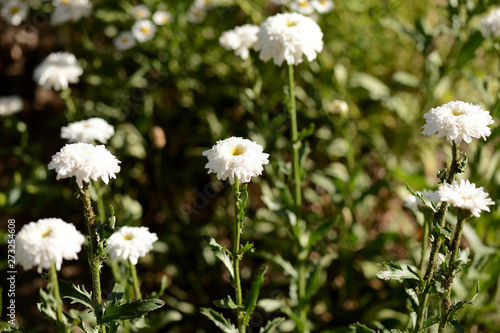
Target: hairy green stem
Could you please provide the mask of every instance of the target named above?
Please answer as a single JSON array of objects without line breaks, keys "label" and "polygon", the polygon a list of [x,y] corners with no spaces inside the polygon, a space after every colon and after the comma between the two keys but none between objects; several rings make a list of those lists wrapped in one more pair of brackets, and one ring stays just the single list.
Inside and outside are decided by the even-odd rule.
[{"label": "hairy green stem", "polygon": [[68,111],[67,117],[69,121],[73,120],[75,115],[77,111],[75,104],[71,96],[71,90],[69,87],[61,91],[61,97],[63,100]]},{"label": "hairy green stem", "polygon": [[293,192],[296,209],[297,216],[300,216],[300,212],[302,205],[302,193],[301,189],[300,166],[299,153],[300,143],[298,139],[297,118],[296,107],[295,94],[294,71],[293,65],[290,64],[288,67],[289,81],[289,105],[290,127],[290,135],[292,147],[292,169],[294,190]]},{"label": "hairy green stem", "polygon": [[432,220],[428,218],[428,214],[425,214],[423,225],[423,234],[421,248],[421,259],[419,265],[419,269],[422,274],[423,274],[425,259],[425,255],[427,251],[427,240],[429,237],[429,226],[432,222],[431,223]]},{"label": "hairy green stem", "polygon": [[56,301],[56,323],[58,332],[65,332],[66,330],[64,316],[62,310],[62,300],[60,294],[56,268],[54,262],[52,262],[49,271],[49,276],[50,282],[52,289],[52,295]]},{"label": "hairy green stem", "polygon": [[240,239],[242,227],[242,215],[239,213],[242,211],[244,203],[242,201],[240,195],[240,180],[236,177],[233,185],[234,203],[234,213],[235,219],[233,227],[233,265],[234,277],[233,284],[235,291],[235,295],[237,308],[236,310],[238,325],[238,329],[239,333],[245,333],[245,329],[243,321],[244,319],[244,314],[242,310],[243,303],[242,298],[242,294],[239,265],[241,258],[239,253],[240,249]]},{"label": "hairy green stem", "polygon": [[136,300],[138,300],[142,299],[142,295],[141,293],[139,281],[137,275],[137,271],[135,266],[129,259],[128,261],[129,265],[132,279],[135,297]]},{"label": "hairy green stem", "polygon": [[97,202],[97,210],[99,219],[102,225],[103,224],[105,223],[105,215],[103,199],[103,189],[100,184],[98,180],[92,183],[96,191],[97,199],[96,204]]}]

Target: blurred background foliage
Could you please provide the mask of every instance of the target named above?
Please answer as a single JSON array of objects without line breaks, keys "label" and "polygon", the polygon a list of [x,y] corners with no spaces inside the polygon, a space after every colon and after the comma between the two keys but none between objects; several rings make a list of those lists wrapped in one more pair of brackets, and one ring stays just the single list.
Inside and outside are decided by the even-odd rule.
[{"label": "blurred background foliage", "polygon": [[[232,199],[227,185],[206,174],[203,152],[218,140],[231,136],[247,137],[263,145],[271,160],[263,175],[249,185],[248,217],[243,242],[254,240],[257,252],[242,262],[243,286],[248,290],[251,275],[262,265],[270,265],[261,295],[266,298],[281,298],[288,294],[287,283],[281,270],[265,259],[261,252],[279,254],[287,261],[295,254],[283,216],[276,215],[278,190],[287,181],[283,174],[290,171],[287,137],[288,122],[283,96],[287,68],[261,62],[254,51],[248,63],[218,45],[220,33],[246,23],[258,24],[281,9],[267,0],[224,0],[208,12],[204,21],[196,25],[187,21],[188,1],[172,0],[117,1],[95,0],[93,15],[76,23],[50,27],[47,19],[52,5],[42,1],[22,26],[12,27],[0,21],[0,90],[2,95],[20,94],[25,101],[23,112],[0,120],[0,210],[3,241],[8,218],[15,218],[18,231],[24,223],[47,217],[58,217],[83,228],[81,208],[68,181],[56,181],[54,173],[47,170],[48,161],[65,143],[60,137],[60,128],[71,121],[100,116],[115,126],[116,133],[107,146],[122,162],[118,178],[106,187],[105,202],[115,207],[118,225],[145,225],[160,237],[153,253],[139,263],[139,274],[146,292],[158,291],[163,275],[168,277],[169,285],[163,297],[167,304],[161,311],[151,314],[152,332],[214,332],[218,330],[198,312],[200,307],[211,307],[211,301],[231,292],[227,273],[209,250],[201,235],[214,236],[221,244],[229,245]],[[331,262],[320,277],[320,292],[313,298],[310,317],[317,332],[345,332],[356,321],[377,329],[405,328],[408,320],[406,295],[401,285],[380,281],[375,275],[387,260],[413,264],[419,260],[422,217],[404,209],[402,199],[407,196],[406,183],[416,190],[437,188],[436,174],[450,150],[447,141],[421,136],[422,115],[431,108],[456,99],[479,104],[499,119],[499,53],[492,41],[483,39],[479,31],[479,21],[495,1],[450,0],[416,1],[335,0],[335,10],[317,18],[324,33],[325,48],[315,61],[296,66],[299,129],[315,124],[313,135],[308,138],[310,152],[305,161],[307,170],[305,181],[306,218],[311,230],[333,220],[333,226],[313,247],[312,262],[328,254]],[[464,244],[471,246],[474,260],[458,282],[455,290],[458,300],[473,296],[476,282],[480,281],[481,296],[460,318],[467,332],[494,332],[500,325],[500,253],[499,206],[467,227]],[[71,91],[79,112],[71,120],[58,93],[37,87],[32,79],[33,68],[54,50],[74,53],[85,71],[80,81]],[[486,143],[477,140],[465,147],[470,158],[468,178],[479,186],[484,186],[496,202],[499,194],[499,130],[494,128]],[[125,51],[116,51],[111,40],[122,30],[128,30],[134,22],[127,11],[136,4],[146,4],[151,10],[166,9],[172,14],[172,22],[159,28],[155,38]],[[17,287],[18,321],[29,332],[46,332],[51,330],[37,312],[38,289],[46,284],[36,272],[19,270]],[[61,276],[76,283],[90,284],[84,256],[78,261],[65,262]],[[256,329],[281,313],[260,309],[251,322]],[[106,265],[102,277],[104,294],[112,288],[112,274]],[[348,113],[337,113],[335,99],[347,101]],[[294,329],[288,320],[279,329],[284,332]]]}]

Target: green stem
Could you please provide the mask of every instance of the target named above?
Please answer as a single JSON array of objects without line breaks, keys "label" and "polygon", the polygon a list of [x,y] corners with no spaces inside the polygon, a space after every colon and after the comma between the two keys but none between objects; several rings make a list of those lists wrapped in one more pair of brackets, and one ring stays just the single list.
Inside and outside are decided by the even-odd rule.
[{"label": "green stem", "polygon": [[56,302],[56,320],[57,328],[58,332],[66,332],[65,325],[65,319],[62,310],[62,301],[59,290],[58,278],[57,277],[57,270],[53,261],[49,269],[49,274],[50,282],[52,289],[52,294]]},{"label": "green stem", "polygon": [[300,321],[297,328],[299,332],[304,333],[309,332],[307,325],[307,313],[308,307],[306,303],[306,270],[305,261],[301,260],[299,263],[298,276],[298,300],[299,304],[298,305],[299,319]]},{"label": "green stem", "polygon": [[99,219],[102,225],[103,224],[105,223],[105,213],[103,201],[103,188],[100,184],[98,180],[92,183],[96,191],[97,199],[97,210]]},{"label": "green stem", "polygon": [[61,91],[61,97],[65,103],[66,108],[68,111],[67,117],[69,121],[73,120],[75,115],[76,115],[77,110],[74,102],[71,96],[71,90],[68,86],[68,88]]},{"label": "green stem", "polygon": [[238,325],[238,333],[245,333],[245,329],[243,321],[244,319],[242,295],[239,264],[241,259],[239,252],[240,250],[240,239],[242,227],[242,214],[240,213],[243,209],[240,194],[240,184],[239,180],[236,176],[233,186],[234,202],[234,215],[235,217],[233,233],[233,263],[234,279],[233,284],[235,291],[235,295],[237,308],[236,310]]},{"label": "green stem", "polygon": [[142,295],[140,289],[139,280],[138,280],[136,268],[134,264],[129,260],[128,261],[132,278],[133,285],[135,297],[136,300],[138,300],[142,299]]},{"label": "green stem", "polygon": [[449,312],[451,305],[451,290],[453,282],[455,275],[455,271],[457,267],[456,258],[460,245],[461,238],[464,224],[466,219],[463,212],[459,212],[457,215],[457,223],[453,237],[451,241],[450,247],[451,251],[448,263],[448,268],[446,274],[445,280],[443,285],[444,291],[442,298],[442,303],[443,305],[441,313],[441,317],[439,326],[438,333],[444,332],[446,324],[448,320]]},{"label": "green stem", "polygon": [[298,140],[297,119],[296,107],[295,94],[294,71],[293,65],[289,65],[288,69],[289,77],[289,100],[290,132],[292,148],[292,165],[293,181],[294,189],[293,193],[295,202],[297,216],[300,216],[300,212],[302,205],[301,179],[300,176],[300,164],[299,155],[300,141]]},{"label": "green stem", "polygon": [[425,214],[424,218],[423,227],[423,234],[421,248],[421,260],[419,264],[419,268],[420,272],[424,273],[425,253],[426,255],[427,249],[427,241],[429,237],[429,224],[433,221],[429,218],[429,214]]}]

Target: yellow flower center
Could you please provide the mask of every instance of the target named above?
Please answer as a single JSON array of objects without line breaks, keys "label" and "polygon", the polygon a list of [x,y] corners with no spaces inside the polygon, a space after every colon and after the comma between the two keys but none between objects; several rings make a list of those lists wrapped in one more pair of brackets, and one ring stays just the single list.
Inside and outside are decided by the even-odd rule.
[{"label": "yellow flower center", "polygon": [[62,4],[66,4],[70,3],[71,0],[62,0],[61,2]]},{"label": "yellow flower center", "polygon": [[244,154],[245,152],[244,148],[240,147],[241,146],[237,146],[231,149],[231,155],[234,156],[238,156]]},{"label": "yellow flower center", "polygon": [[292,27],[297,25],[297,22],[291,21],[287,21],[286,24],[287,27]]},{"label": "yellow flower center", "polygon": [[133,239],[135,237],[131,234],[126,234],[128,235],[124,235],[123,238],[124,240],[128,241]]},{"label": "yellow flower center", "polygon": [[140,29],[143,34],[149,34],[151,30],[150,28],[146,27],[141,27]]},{"label": "yellow flower center", "polygon": [[300,4],[298,5],[303,6],[307,6],[308,5],[308,1],[302,1],[298,3]]},{"label": "yellow flower center", "polygon": [[126,37],[122,37],[121,42],[124,44],[128,42],[128,38]]},{"label": "yellow flower center", "polygon": [[48,229],[50,230],[45,231],[41,236],[43,238],[48,237],[46,236],[50,236],[50,235],[52,231],[53,230]]},{"label": "yellow flower center", "polygon": [[10,14],[13,15],[17,14],[20,10],[21,9],[17,6],[12,6],[10,9]]},{"label": "yellow flower center", "polygon": [[145,11],[141,9],[136,12],[136,17],[141,18],[145,17],[146,15]]},{"label": "yellow flower center", "polygon": [[451,113],[453,114],[451,115],[458,116],[465,114],[466,113],[462,110],[453,109]]},{"label": "yellow flower center", "polygon": [[324,5],[328,2],[325,0],[321,0],[320,3],[322,5]]}]

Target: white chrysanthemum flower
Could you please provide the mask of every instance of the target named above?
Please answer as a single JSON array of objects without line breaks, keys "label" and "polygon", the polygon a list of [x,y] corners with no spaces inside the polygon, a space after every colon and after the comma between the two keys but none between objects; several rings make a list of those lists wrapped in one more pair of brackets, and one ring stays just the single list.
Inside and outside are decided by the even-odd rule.
[{"label": "white chrysanthemum flower", "polygon": [[203,21],[206,15],[206,8],[192,5],[189,9],[187,14],[187,18],[190,23],[196,23],[194,24],[200,23]]},{"label": "white chrysanthemum flower", "polygon": [[478,138],[482,137],[485,140],[491,133],[489,125],[493,124],[493,120],[488,111],[483,110],[480,106],[467,103],[460,101],[454,101],[432,109],[423,116],[427,122],[423,127],[422,135],[431,135],[436,134],[437,138],[445,137],[449,142],[453,141],[457,144],[460,144],[462,140],[469,144],[473,138]]},{"label": "white chrysanthemum flower", "polygon": [[271,16],[261,25],[258,34],[258,40],[254,45],[254,49],[260,52],[260,59],[267,61],[273,58],[275,64],[280,65],[285,61],[289,64],[297,65],[302,62],[304,54],[309,61],[314,60],[323,47],[323,34],[319,26],[312,19],[297,13],[284,13]]},{"label": "white chrysanthemum flower", "polygon": [[268,160],[269,154],[263,153],[263,147],[260,145],[247,139],[236,137],[231,137],[227,139],[218,141],[211,149],[203,152],[203,155],[208,157],[209,162],[206,164],[205,168],[209,169],[208,173],[216,173],[219,180],[224,180],[228,179],[232,185],[235,181],[234,178],[236,177],[243,183],[249,183],[252,177],[261,175],[264,165],[268,164]]},{"label": "white chrysanthemum flower", "polygon": [[8,96],[0,97],[0,117],[4,117],[9,116],[18,112],[22,110],[23,108],[23,102],[21,98],[22,97],[17,96]]},{"label": "white chrysanthemum flower", "polygon": [[318,13],[323,13],[321,14],[327,13],[333,10],[335,6],[332,0],[311,0],[311,3]]},{"label": "white chrysanthemum flower", "polygon": [[165,11],[156,11],[153,15],[152,19],[155,24],[159,26],[164,25],[170,22],[171,20],[171,15],[169,12]]},{"label": "white chrysanthemum flower", "polygon": [[[404,206],[410,209],[417,209],[421,207],[426,207],[423,202],[419,197],[412,195],[410,195],[404,199]],[[437,206],[440,204],[440,198],[439,193],[438,191],[426,190],[421,191],[423,192],[418,191],[417,193],[421,194],[422,196]]]},{"label": "white chrysanthemum flower", "polygon": [[91,179],[95,181],[101,178],[104,183],[108,185],[109,179],[116,179],[115,173],[120,171],[119,161],[102,145],[95,146],[87,143],[75,143],[71,144],[66,144],[59,152],[52,156],[52,159],[48,166],[49,170],[55,169],[57,173],[57,180],[74,176],[79,187],[83,187],[83,181],[89,183]]},{"label": "white chrysanthemum flower", "polygon": [[16,261],[26,270],[36,267],[39,273],[44,269],[49,269],[53,261],[58,271],[60,271],[63,259],[69,260],[78,258],[77,254],[81,251],[81,247],[85,239],[83,235],[76,229],[74,225],[67,223],[58,218],[49,218],[45,219],[41,219],[36,222],[31,222],[23,226],[16,236]]},{"label": "white chrysanthemum flower", "polygon": [[132,48],[136,43],[133,34],[129,31],[123,31],[114,38],[113,43],[116,48],[117,49],[122,51],[125,50]]},{"label": "white chrysanthemum flower", "polygon": [[152,39],[157,31],[157,27],[150,21],[145,19],[136,21],[132,27],[132,33],[135,39],[140,42],[144,42]]},{"label": "white chrysanthemum flower", "polygon": [[83,70],[79,65],[75,56],[72,54],[65,52],[58,52],[56,53],[52,53],[40,64],[36,67],[33,76],[38,85],[45,87],[47,89],[53,89],[58,90],[67,89],[70,83],[77,83],[79,80],[79,76],[83,74]]},{"label": "white chrysanthemum flower", "polygon": [[151,233],[147,227],[122,227],[108,238],[106,242],[108,250],[108,254],[113,261],[124,261],[129,260],[132,264],[136,265],[139,258],[145,256],[153,247],[153,243],[157,241],[158,237],[155,233]]},{"label": "white chrysanthemum flower", "polygon": [[240,26],[234,28],[236,29],[223,32],[219,40],[221,45],[228,50],[234,50],[236,55],[240,56],[244,60],[248,59],[249,54],[249,50],[257,40],[257,34],[259,30],[259,26],[248,24]]},{"label": "white chrysanthemum flower", "polygon": [[447,184],[440,187],[439,189],[439,193],[441,201],[447,202],[453,206],[461,209],[470,211],[472,215],[479,217],[482,210],[483,211],[490,211],[488,205],[494,205],[493,201],[483,189],[483,187],[476,188],[475,184],[469,182],[469,180],[461,180],[460,183],[454,181],[451,185]]},{"label": "white chrysanthemum flower", "polygon": [[22,21],[26,18],[29,10],[28,6],[24,2],[16,0],[11,0],[4,4],[0,13],[7,23],[16,26],[20,25]]},{"label": "white chrysanthemum flower", "polygon": [[500,37],[500,8],[492,11],[486,16],[482,18],[481,23],[481,29],[482,35],[486,38],[490,36],[496,37]]},{"label": "white chrysanthemum flower", "polygon": [[138,6],[134,6],[131,10],[131,14],[133,17],[133,18],[137,20],[146,19],[150,17],[151,13],[147,6],[143,5],[136,5]]},{"label": "white chrysanthemum flower", "polygon": [[83,17],[88,17],[91,13],[92,9],[92,5],[89,0],[53,0],[53,4],[55,8],[51,16],[50,20],[50,24],[54,26],[70,21],[75,23]]},{"label": "white chrysanthemum flower", "polygon": [[61,132],[61,138],[68,139],[69,143],[76,142],[92,143],[98,141],[102,143],[106,143],[111,137],[114,133],[114,128],[110,125],[102,118],[89,118],[89,119],[81,121],[71,123],[67,126],[62,127]]},{"label": "white chrysanthemum flower", "polygon": [[272,0],[270,1],[277,5],[289,4],[291,0]]},{"label": "white chrysanthemum flower", "polygon": [[200,8],[209,9],[215,7],[217,4],[217,0],[195,0],[194,4],[192,5]]},{"label": "white chrysanthemum flower", "polygon": [[297,12],[304,15],[309,15],[313,13],[315,8],[313,6],[310,0],[294,0],[296,1],[292,2],[290,7],[292,11]]}]

